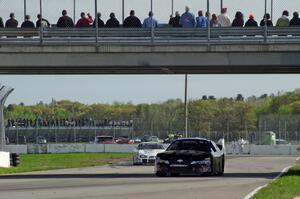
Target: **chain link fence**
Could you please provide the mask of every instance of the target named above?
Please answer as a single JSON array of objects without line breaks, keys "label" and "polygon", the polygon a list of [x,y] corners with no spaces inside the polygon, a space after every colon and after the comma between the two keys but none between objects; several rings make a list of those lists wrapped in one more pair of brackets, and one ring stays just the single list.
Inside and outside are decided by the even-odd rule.
[{"label": "chain link fence", "polygon": [[265,132],[271,131],[275,133],[277,139],[283,139],[290,143],[294,144],[298,144],[300,141],[300,115],[292,115],[288,116],[276,115],[264,115],[259,118],[256,136],[256,141],[259,142],[261,141],[262,134]]},{"label": "chain link fence", "polygon": [[116,139],[120,137],[128,137],[132,138],[136,136],[133,128],[127,127],[67,127],[51,127],[23,128],[18,127],[6,129],[7,144],[20,144],[35,143],[39,143],[41,139],[45,139],[49,143],[93,143],[96,136],[102,136],[106,135],[108,136],[112,136]]}]

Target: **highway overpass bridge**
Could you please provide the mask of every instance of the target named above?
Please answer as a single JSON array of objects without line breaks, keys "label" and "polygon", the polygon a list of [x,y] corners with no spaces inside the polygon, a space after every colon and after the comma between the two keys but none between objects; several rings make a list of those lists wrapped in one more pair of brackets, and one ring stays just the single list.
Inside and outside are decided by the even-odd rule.
[{"label": "highway overpass bridge", "polygon": [[277,74],[289,74],[300,73],[300,28],[289,27],[285,28],[273,27],[275,28],[258,27],[260,28],[226,28],[190,29],[178,28],[134,29],[118,28],[112,29],[102,28],[97,30],[93,28],[69,29],[48,28],[38,29],[0,29],[0,74]]}]

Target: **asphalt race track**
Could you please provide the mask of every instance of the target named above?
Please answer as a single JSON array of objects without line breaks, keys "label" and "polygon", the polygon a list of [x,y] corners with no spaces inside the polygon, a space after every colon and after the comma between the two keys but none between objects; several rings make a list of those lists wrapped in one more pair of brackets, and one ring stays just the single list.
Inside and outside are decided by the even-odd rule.
[{"label": "asphalt race track", "polygon": [[208,177],[174,177],[158,178],[153,175],[153,166],[110,166],[76,169],[72,169],[32,173],[14,175],[0,176],[0,199],[16,199],[18,198],[27,199],[109,199],[200,199],[213,198],[218,199],[241,199],[257,187],[265,184],[278,175],[285,167],[294,165],[296,162],[296,157],[239,157],[227,159],[225,172],[224,176]]}]

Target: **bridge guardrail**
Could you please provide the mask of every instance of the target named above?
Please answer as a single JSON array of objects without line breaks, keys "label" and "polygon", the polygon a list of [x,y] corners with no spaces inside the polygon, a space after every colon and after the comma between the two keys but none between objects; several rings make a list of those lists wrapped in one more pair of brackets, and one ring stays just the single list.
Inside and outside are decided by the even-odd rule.
[{"label": "bridge guardrail", "polygon": [[191,28],[188,29],[184,28],[164,28],[158,28],[154,29],[144,28],[99,28],[96,33],[95,28],[44,28],[41,32],[41,29],[4,28],[0,29],[0,44],[10,42],[16,44],[35,42],[47,43],[56,41],[62,43],[65,41],[69,43],[72,42],[87,42],[98,43],[112,42],[116,43],[125,41],[130,43],[139,42],[149,43],[166,41],[173,42],[179,42],[190,41],[198,43],[208,44],[211,42],[226,42],[230,41],[243,42],[255,41],[262,42],[262,41],[267,42],[269,38],[273,42],[291,41],[300,43],[300,27],[270,27],[266,30],[264,27],[238,28],[228,27],[230,28],[213,28],[209,29]]}]

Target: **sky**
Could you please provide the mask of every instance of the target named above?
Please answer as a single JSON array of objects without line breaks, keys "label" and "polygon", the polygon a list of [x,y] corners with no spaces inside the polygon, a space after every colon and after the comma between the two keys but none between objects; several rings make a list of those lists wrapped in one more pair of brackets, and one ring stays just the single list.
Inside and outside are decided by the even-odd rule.
[{"label": "sky", "polygon": [[[224,7],[228,7],[228,14],[232,20],[233,19],[236,11],[242,11],[247,18],[249,14],[254,14],[258,20],[262,19],[264,11],[264,0],[223,0]],[[52,23],[56,23],[58,18],[61,14],[61,9],[66,9],[71,17],[73,17],[73,0],[42,0],[43,4],[43,16],[48,19]],[[24,0],[0,0],[0,16],[5,19],[7,19],[10,12],[14,12],[18,20],[22,21],[24,14],[23,10],[24,10],[23,4]],[[117,18],[121,19],[122,7],[122,0],[98,0],[98,9],[102,14],[104,20],[107,20],[110,12],[115,12]],[[171,0],[153,0],[153,8],[154,14],[160,23],[167,23],[171,12]],[[125,0],[125,14],[127,15],[132,8],[136,11],[136,15],[142,19],[146,17],[150,8],[150,0]],[[300,11],[300,5],[299,0],[273,0],[274,4],[274,19],[277,19],[285,8],[291,12]],[[183,13],[185,5],[190,5],[192,13],[197,13],[198,10],[206,10],[206,4],[207,0],[174,0],[174,10]],[[94,14],[94,0],[75,0],[76,4],[75,9],[76,20],[80,17],[80,12],[85,11],[83,12]],[[39,0],[27,0],[27,14],[30,14],[35,21],[36,16],[39,11]],[[210,7],[211,13],[219,14],[220,10],[220,0],[210,0]],[[267,0],[268,2],[267,11],[270,12],[271,8],[271,0]]]},{"label": "sky", "polygon": [[[87,104],[98,103],[112,103],[116,101],[121,102],[145,103],[160,102],[169,99],[179,98],[183,99],[184,91],[184,76],[177,75],[170,75],[148,76],[144,75],[122,76],[102,76],[0,76],[0,83],[12,86],[15,90],[8,99],[7,103],[17,103],[34,104],[40,101],[50,102],[52,98],[59,100],[65,99],[82,102]],[[204,95],[213,95],[217,97],[233,97],[240,93],[246,96],[276,93],[279,91],[290,91],[300,87],[300,75],[191,75],[189,78],[189,99],[201,98]],[[236,10],[240,10],[247,16],[251,13],[259,20],[263,17],[264,9],[263,0],[224,0],[224,7],[228,7],[228,14],[232,20]],[[71,17],[73,17],[73,0],[43,0],[43,16],[48,19],[51,23],[55,23],[60,15],[62,9],[67,9]],[[8,16],[10,12],[14,12],[17,19],[21,22],[24,14],[23,0],[0,0],[0,16],[5,20]],[[104,21],[106,21],[110,12],[115,12],[117,17],[121,20],[121,0],[98,0],[98,9],[102,14]],[[171,10],[171,0],[153,0],[153,9],[155,16],[160,23],[167,23]],[[142,19],[146,17],[150,7],[150,0],[125,0],[125,11],[126,15],[132,9],[136,10],[136,15]],[[300,5],[299,0],[274,0],[274,19],[278,18],[285,8],[291,12],[295,11],[300,11]],[[206,9],[206,0],[174,0],[174,11],[178,11],[183,12],[185,5],[190,5],[193,13]],[[76,0],[76,11],[75,13],[77,21],[81,11],[94,13],[94,0]],[[35,22],[35,17],[39,11],[39,0],[27,0],[27,14],[30,14]],[[219,13],[220,9],[220,0],[210,0],[211,8],[211,13]],[[270,12],[270,0],[268,0],[268,12]]]},{"label": "sky", "polygon": [[[184,75],[132,75],[118,76],[102,75],[80,76],[0,76],[0,83],[11,86],[16,90],[8,97],[7,104],[16,103],[34,104],[41,101],[46,102],[51,102],[52,98],[56,100],[67,100],[78,101],[86,104],[101,103],[125,102],[140,103],[153,103],[165,101],[166,99],[184,98]],[[189,99],[193,99],[200,98],[204,95],[213,95],[217,97],[234,97],[240,93],[247,97],[254,95],[259,96],[266,93],[269,94],[273,93],[276,94],[283,91],[291,91],[300,87],[300,75],[190,75],[188,78],[188,93]]]}]

